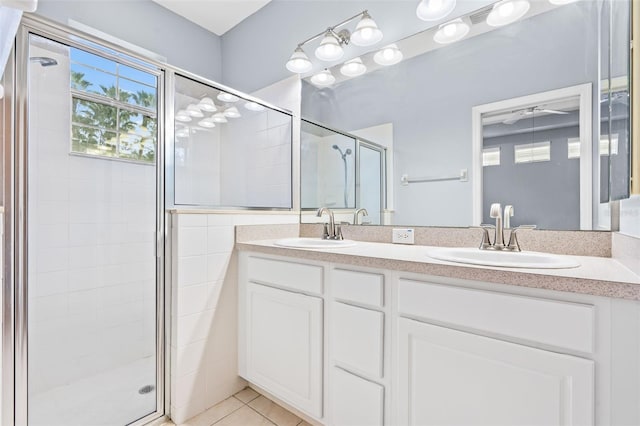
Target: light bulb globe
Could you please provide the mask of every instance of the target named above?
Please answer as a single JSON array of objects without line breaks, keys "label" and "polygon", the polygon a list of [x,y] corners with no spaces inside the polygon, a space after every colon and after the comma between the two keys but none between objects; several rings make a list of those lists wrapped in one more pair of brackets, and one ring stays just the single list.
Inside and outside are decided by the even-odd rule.
[{"label": "light bulb globe", "polygon": [[437,21],[444,18],[454,11],[456,4],[456,0],[421,0],[416,10],[416,14],[418,18],[424,21]]},{"label": "light bulb globe", "polygon": [[320,44],[315,51],[315,56],[319,59],[323,61],[335,61],[339,59],[343,56],[344,52],[339,42],[335,36],[329,32],[327,32],[322,40]]},{"label": "light bulb globe", "polygon": [[530,10],[530,4],[528,0],[502,0],[495,4],[487,17],[486,22],[489,26],[496,27],[507,25],[517,21],[525,15]]}]

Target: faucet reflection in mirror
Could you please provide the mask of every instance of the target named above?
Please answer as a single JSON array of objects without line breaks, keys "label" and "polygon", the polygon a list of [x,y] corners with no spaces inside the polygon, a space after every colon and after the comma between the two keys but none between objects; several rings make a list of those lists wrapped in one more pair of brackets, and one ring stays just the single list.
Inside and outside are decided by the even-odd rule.
[{"label": "faucet reflection in mirror", "polygon": [[[492,203],[490,211],[490,217],[496,219],[496,225],[481,224],[481,227],[483,231],[481,245],[478,247],[482,250],[515,251],[520,252],[521,250],[517,237],[517,230],[531,230],[537,227],[534,225],[522,225],[512,229],[510,226],[510,218],[514,216],[514,209],[512,205],[505,206],[503,217],[500,203]],[[504,235],[505,230],[510,230],[508,243],[505,246]],[[489,230],[495,230],[493,242],[490,239]]]}]

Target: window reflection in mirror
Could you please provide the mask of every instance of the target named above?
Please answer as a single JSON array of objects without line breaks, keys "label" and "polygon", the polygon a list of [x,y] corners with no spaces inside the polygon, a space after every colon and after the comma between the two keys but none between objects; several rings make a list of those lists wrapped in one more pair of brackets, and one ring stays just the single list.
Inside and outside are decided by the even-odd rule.
[{"label": "window reflection in mirror", "polygon": [[[483,223],[490,223],[494,220],[489,217],[489,208],[492,203],[517,206],[511,224],[515,226],[534,224],[542,229],[580,229],[580,158],[579,97],[527,106],[503,112],[483,115],[483,180],[482,201]],[[484,159],[494,160],[487,164]]]}]

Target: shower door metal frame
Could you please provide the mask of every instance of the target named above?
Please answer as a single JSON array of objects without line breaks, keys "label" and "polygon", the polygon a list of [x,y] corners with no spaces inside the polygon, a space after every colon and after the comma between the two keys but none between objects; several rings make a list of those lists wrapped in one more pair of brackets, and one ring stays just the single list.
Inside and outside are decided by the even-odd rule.
[{"label": "shower door metal frame", "polygon": [[[15,59],[15,77],[13,109],[15,113],[15,132],[10,157],[4,158],[5,166],[12,170],[12,182],[5,182],[5,191],[9,188],[12,202],[5,214],[5,234],[13,244],[13,258],[9,252],[5,254],[5,265],[9,266],[5,272],[4,293],[9,286],[15,293],[13,310],[15,323],[14,334],[14,363],[13,422],[8,424],[28,425],[28,302],[27,286],[28,282],[27,233],[28,185],[28,90],[29,38],[31,34],[47,38],[65,45],[72,46],[138,68],[142,68],[157,77],[158,133],[156,152],[156,244],[155,248],[156,270],[156,411],[132,422],[130,426],[144,425],[165,415],[169,388],[165,373],[169,371],[168,342],[168,328],[165,320],[168,300],[165,296],[165,247],[167,236],[164,208],[164,189],[165,185],[164,166],[164,123],[165,65],[93,36],[52,22],[34,15],[25,15],[16,38]],[[80,39],[111,50],[155,67],[155,69],[145,68],[139,63],[130,61],[120,56],[111,57],[104,51],[78,41]]]},{"label": "shower door metal frame", "polygon": [[14,170],[13,153],[15,129],[15,55],[13,50],[9,56],[2,80],[5,90],[4,98],[0,100],[2,104],[2,133],[3,189],[2,204],[4,208],[2,226],[4,231],[2,257],[2,303],[1,311],[2,317],[2,409],[0,424],[5,425],[14,425],[14,381],[15,365],[14,358],[15,336],[14,331],[15,321],[14,268],[12,263],[15,244],[15,231],[12,225],[14,188]]},{"label": "shower door metal frame", "polygon": [[361,157],[360,148],[364,147],[380,154],[380,158],[379,166],[380,170],[380,204],[379,208],[380,214],[380,223],[377,225],[385,225],[384,220],[384,215],[387,208],[387,148],[379,144],[356,136],[356,149],[357,153],[356,158],[356,170],[357,172],[355,177],[356,181],[356,209],[361,206],[360,204],[362,200],[361,189]]}]

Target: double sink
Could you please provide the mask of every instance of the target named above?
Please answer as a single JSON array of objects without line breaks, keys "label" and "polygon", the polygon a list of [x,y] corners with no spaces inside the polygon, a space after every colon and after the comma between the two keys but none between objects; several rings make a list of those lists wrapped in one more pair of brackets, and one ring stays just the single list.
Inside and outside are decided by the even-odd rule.
[{"label": "double sink", "polygon": [[[490,250],[481,250],[477,248],[428,248],[425,252],[426,256],[439,260],[460,263],[487,266],[514,268],[553,269],[562,269],[579,267],[580,263],[571,257],[546,253],[522,251],[523,252]],[[281,247],[311,249],[339,249],[357,246],[358,242],[351,240],[328,240],[317,238],[301,238],[288,238],[277,240],[274,244]]]}]

